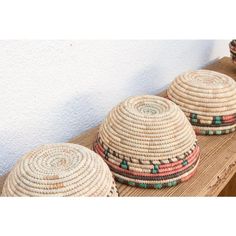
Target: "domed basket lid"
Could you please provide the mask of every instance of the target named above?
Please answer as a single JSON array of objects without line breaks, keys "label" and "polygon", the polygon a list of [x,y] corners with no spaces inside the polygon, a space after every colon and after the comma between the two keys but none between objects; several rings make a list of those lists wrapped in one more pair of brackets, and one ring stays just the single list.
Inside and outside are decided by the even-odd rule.
[{"label": "domed basket lid", "polygon": [[167,91],[168,98],[180,106],[182,110],[186,113],[195,113],[199,115],[209,117],[231,115],[236,113],[236,82],[230,77],[221,73],[216,72],[208,70],[197,70],[187,72],[180,75],[174,80],[170,86]]},{"label": "domed basket lid", "polygon": [[89,149],[79,145],[66,143],[64,144],[50,144],[39,147],[30,152],[20,159],[10,173],[5,182],[3,187],[2,196],[117,196],[117,190],[110,170],[101,157]]},{"label": "domed basket lid", "polygon": [[106,118],[100,127],[99,132],[99,139],[101,139],[105,146],[109,147],[111,151],[116,152],[120,157],[131,158],[134,162],[142,160],[146,161],[155,160],[163,160],[180,156],[184,153],[189,151],[196,143],[196,136],[189,122],[183,112],[172,102],[167,99],[161,97],[148,95],[144,96],[138,96],[129,98],[114,108]]}]

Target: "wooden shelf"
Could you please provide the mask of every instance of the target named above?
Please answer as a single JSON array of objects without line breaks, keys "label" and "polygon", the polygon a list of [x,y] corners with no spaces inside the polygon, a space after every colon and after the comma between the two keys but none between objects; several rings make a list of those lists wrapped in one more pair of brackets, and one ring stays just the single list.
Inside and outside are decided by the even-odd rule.
[{"label": "wooden shelf", "polygon": [[[231,187],[226,189],[225,194],[230,195],[230,190],[233,185],[236,189],[236,184],[233,177],[236,172],[236,132],[231,134],[218,136],[198,136],[198,140],[201,150],[200,163],[194,176],[188,181],[171,188],[167,188],[159,190],[153,189],[144,189],[132,187],[117,183],[120,196],[218,196],[227,185],[230,182]],[[225,57],[206,67],[208,69],[220,72],[230,76],[236,80],[236,66],[232,63],[230,58]],[[91,148],[96,136],[98,130],[98,126],[85,132],[69,141],[72,143],[76,143]],[[0,190],[3,183],[6,176],[0,177]],[[158,95],[164,96],[165,92]]]}]

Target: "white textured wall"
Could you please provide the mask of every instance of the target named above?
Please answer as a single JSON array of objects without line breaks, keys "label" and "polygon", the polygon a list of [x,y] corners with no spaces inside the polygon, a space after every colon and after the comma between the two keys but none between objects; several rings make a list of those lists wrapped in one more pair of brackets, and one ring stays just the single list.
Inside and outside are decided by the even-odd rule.
[{"label": "white textured wall", "polygon": [[199,68],[218,56],[229,55],[226,41],[0,41],[0,175],[8,171],[18,158],[26,152],[40,144],[55,142],[64,142],[83,131],[98,124],[112,107],[128,96],[144,94],[154,94],[166,87],[176,75],[186,70]]}]

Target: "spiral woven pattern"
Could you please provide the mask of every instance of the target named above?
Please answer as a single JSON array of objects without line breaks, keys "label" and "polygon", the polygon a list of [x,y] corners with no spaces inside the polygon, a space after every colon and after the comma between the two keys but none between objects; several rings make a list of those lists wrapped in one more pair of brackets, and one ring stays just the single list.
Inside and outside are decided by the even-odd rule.
[{"label": "spiral woven pattern", "polygon": [[177,104],[185,114],[197,133],[210,135],[217,134],[226,134],[235,130],[236,124],[236,82],[228,76],[217,72],[206,70],[198,70],[196,71],[192,71],[182,74],[175,79],[167,90],[167,94],[168,98]]},{"label": "spiral woven pattern", "polygon": [[94,145],[94,151],[104,158],[118,181],[134,186],[149,188],[159,188],[175,184],[184,181],[185,177],[193,173],[198,163],[199,152],[199,148],[196,143],[196,136],[190,124],[182,111],[172,102],[162,97],[145,95],[147,96],[142,96],[132,97],[121,103],[112,110],[106,118],[100,127],[97,139]]},{"label": "spiral woven pattern", "polygon": [[232,40],[229,44],[230,53],[233,63],[235,63],[236,65],[236,40]]},{"label": "spiral woven pattern", "polygon": [[92,151],[82,146],[74,144],[50,144],[48,145],[44,145],[34,150],[27,154],[19,160],[7,178],[3,187],[2,196],[117,196],[117,190],[111,173],[108,167],[104,162],[101,157]]}]

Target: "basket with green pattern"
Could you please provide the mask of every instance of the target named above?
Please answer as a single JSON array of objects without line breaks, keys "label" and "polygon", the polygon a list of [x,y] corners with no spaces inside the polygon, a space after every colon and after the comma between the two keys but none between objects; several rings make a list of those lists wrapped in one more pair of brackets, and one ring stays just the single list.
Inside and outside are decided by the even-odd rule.
[{"label": "basket with green pattern", "polygon": [[235,131],[236,125],[236,82],[230,77],[221,73],[208,70],[198,70],[186,72],[180,75],[172,82],[167,91],[167,95],[169,99],[177,104],[185,114],[193,126],[197,134],[210,135],[226,134]]},{"label": "basket with green pattern", "polygon": [[113,109],[108,115],[100,127],[96,141],[93,148],[107,163],[114,175],[117,181],[127,184],[131,186],[146,188],[154,188],[171,187],[190,178],[195,173],[199,160],[199,148],[196,142],[196,136],[189,122],[182,111],[172,102],[162,97],[146,95],[128,98]]}]

